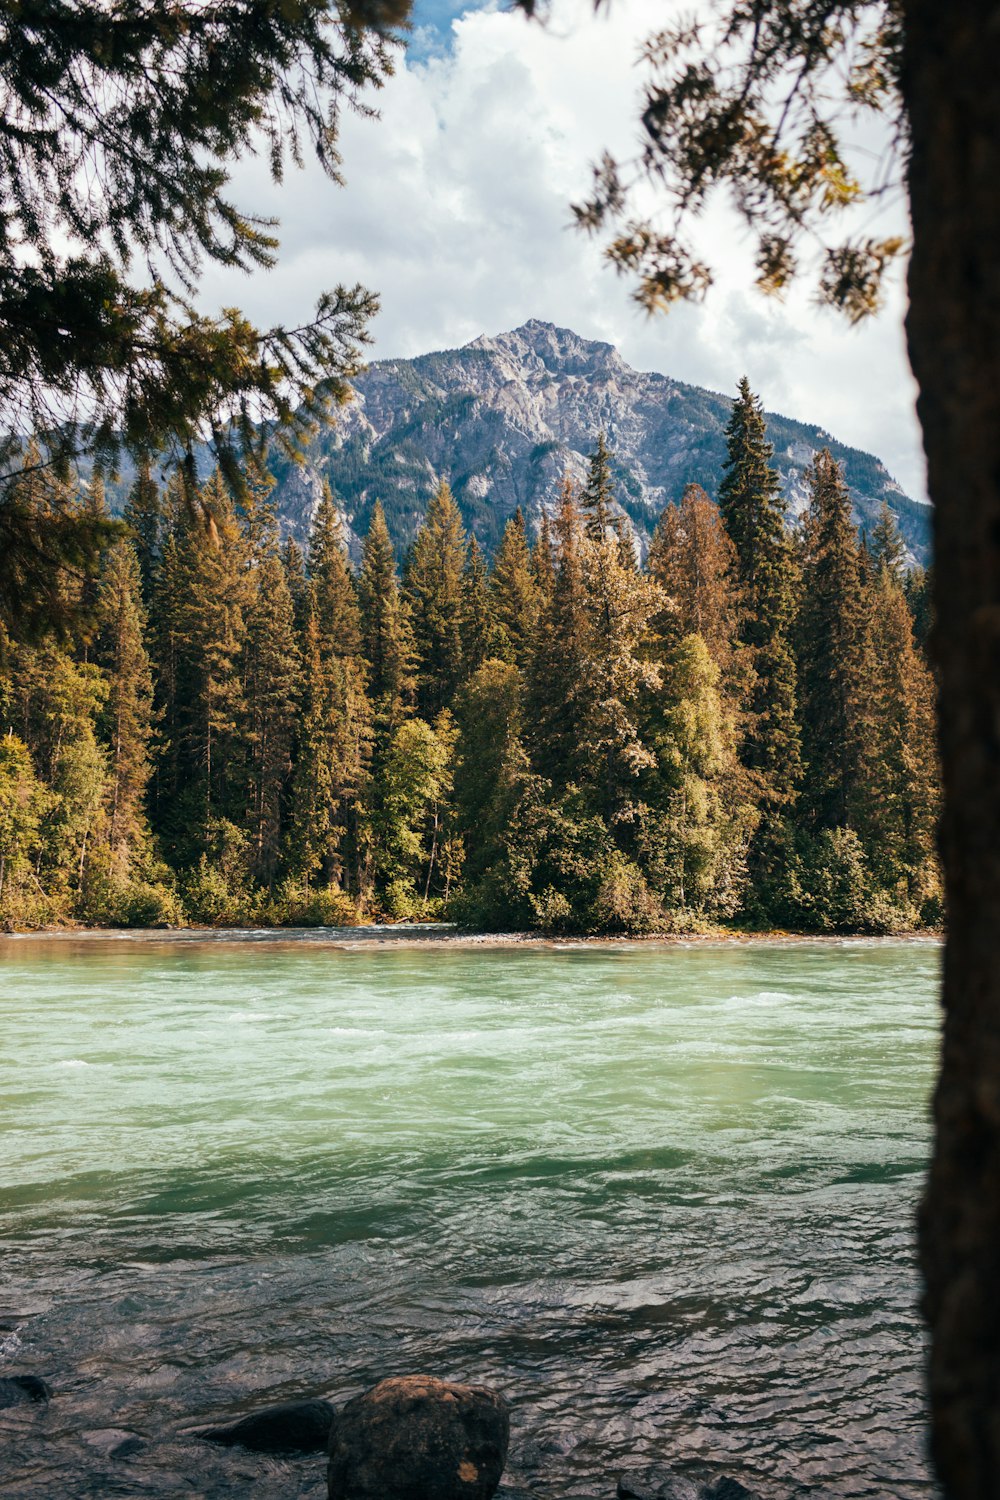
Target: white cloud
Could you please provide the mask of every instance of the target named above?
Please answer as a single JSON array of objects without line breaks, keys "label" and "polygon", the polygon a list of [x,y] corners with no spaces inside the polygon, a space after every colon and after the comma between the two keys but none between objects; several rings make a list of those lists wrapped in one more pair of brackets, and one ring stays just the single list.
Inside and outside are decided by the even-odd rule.
[{"label": "white cloud", "polygon": [[719,277],[705,303],[650,321],[629,302],[629,287],[602,262],[601,247],[570,228],[569,202],[587,192],[590,164],[605,146],[626,158],[635,149],[640,73],[635,64],[639,39],[663,19],[662,0],[621,0],[595,18],[582,0],[557,0],[545,29],[506,12],[476,10],[455,23],[451,53],[401,67],[380,96],[381,120],[347,119],[342,136],[347,190],[338,190],[312,166],[274,189],[256,164],[246,163],[236,182],[236,197],[281,217],[282,252],[278,269],[237,284],[217,270],[205,278],[204,301],[239,302],[254,318],[300,320],[319,291],[339,281],[362,281],[382,295],[373,357],[406,356],[457,345],[483,332],[499,332],[534,316],[616,343],[630,363],[728,393],[744,372],[772,410],[819,423],[840,438],[880,455],[912,495],[924,494],[923,469],[901,329],[903,294],[897,287],[882,317],[856,330],[813,304],[805,282],[783,306],[753,292],[747,238],[726,208],[712,209],[702,230]]}]

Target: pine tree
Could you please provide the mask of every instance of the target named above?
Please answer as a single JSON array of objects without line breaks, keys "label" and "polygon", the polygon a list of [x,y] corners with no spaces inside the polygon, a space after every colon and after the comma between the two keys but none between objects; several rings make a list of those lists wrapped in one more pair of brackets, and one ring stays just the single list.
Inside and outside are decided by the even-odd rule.
[{"label": "pine tree", "polygon": [[98,619],[97,658],[104,671],[108,693],[102,709],[102,728],[109,747],[106,804],[109,844],[114,852],[145,844],[148,833],[144,798],[151,770],[150,745],[152,734],[153,686],[151,665],[145,642],[147,620],[142,601],[142,579],[140,563],[133,545],[121,540],[108,552],[102,567],[97,608]]},{"label": "pine tree", "polygon": [[[507,524],[495,557],[490,582],[490,602],[495,625],[494,654],[503,660],[514,663],[523,670],[527,667],[533,649],[541,601],[541,591],[528,544],[522,511],[519,507]],[[544,540],[538,541],[543,561],[550,546],[546,519]]]},{"label": "pine tree", "polygon": [[369,692],[379,725],[392,728],[399,722],[412,699],[414,690],[413,663],[414,648],[411,628],[399,589],[394,554],[381,503],[376,501],[362,551],[362,565],[358,580],[358,591],[363,651],[368,670]]},{"label": "pine tree", "polygon": [[740,638],[750,649],[755,676],[743,742],[742,756],[757,778],[763,816],[759,836],[761,859],[765,859],[764,847],[774,836],[783,814],[793,803],[800,772],[800,749],[796,715],[796,670],[791,638],[795,593],[794,564],[776,472],[771,466],[772,448],[767,441],[762,409],[744,376],[726,429],[727,457],[719,495],[720,511],[736,549],[743,609]]},{"label": "pine tree", "polygon": [[851,515],[851,502],[839,466],[827,449],[815,456],[809,475],[811,489],[810,512],[813,542],[804,573],[800,633],[800,683],[803,748],[808,770],[802,792],[803,812],[815,830],[851,827],[863,834],[870,805],[873,746],[872,700],[874,688],[869,599],[861,550]]},{"label": "pine tree", "polygon": [[462,676],[462,654],[463,576],[466,553],[466,535],[448,484],[443,480],[431,501],[408,557],[403,581],[412,623],[416,656],[417,702],[420,713],[430,720],[451,702]]}]

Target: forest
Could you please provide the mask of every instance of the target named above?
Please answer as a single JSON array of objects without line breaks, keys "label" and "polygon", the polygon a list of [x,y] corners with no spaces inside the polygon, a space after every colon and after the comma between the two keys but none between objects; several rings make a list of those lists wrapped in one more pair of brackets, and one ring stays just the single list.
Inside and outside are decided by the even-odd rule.
[{"label": "forest", "polygon": [[322,495],[307,554],[281,537],[265,474],[252,469],[235,488],[216,471],[193,497],[180,474],[161,482],[140,468],[119,523],[108,516],[100,477],[74,490],[26,448],[16,495],[21,514],[104,531],[98,567],[65,567],[44,609],[23,608],[0,637],[0,926],[331,925],[438,918],[485,930],[640,934],[738,929],[898,933],[941,925],[943,899],[934,843],[939,803],[927,575],[911,567],[888,507],[869,536],[858,536],[841,468],[826,450],[813,458],[808,509],[788,525],[759,401],[743,380],[727,426],[727,463],[716,500],[694,483],[662,514],[643,565],[616,500],[608,445],[598,434],[584,485],[569,480],[533,537],[517,511],[488,561],[442,482],[401,565],[379,506],[353,568],[333,495]]}]

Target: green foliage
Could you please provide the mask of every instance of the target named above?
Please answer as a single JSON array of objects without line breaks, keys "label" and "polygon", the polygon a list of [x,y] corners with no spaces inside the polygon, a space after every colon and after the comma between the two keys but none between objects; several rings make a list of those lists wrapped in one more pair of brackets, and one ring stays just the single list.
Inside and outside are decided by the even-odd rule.
[{"label": "green foliage", "polygon": [[[648,312],[702,296],[714,278],[712,268],[697,255],[690,227],[713,195],[724,189],[756,238],[757,282],[762,291],[781,296],[797,273],[801,243],[820,243],[819,297],[857,321],[880,306],[885,271],[906,249],[902,237],[838,237],[832,223],[847,209],[885,193],[904,132],[900,127],[901,8],[890,0],[835,0],[816,6],[769,0],[762,4],[725,3],[699,15],[672,20],[648,37],[642,52],[648,75],[641,107],[642,153],[630,172],[606,153],[594,171],[592,196],[573,210],[585,231],[611,230],[607,254],[613,265],[637,281],[634,297]],[[846,125],[860,115],[885,112],[895,119],[893,154],[874,168]],[[633,208],[635,189],[643,179],[653,182],[662,216]],[[536,0],[519,0],[533,14]]]},{"label": "green foliage", "polygon": [[[731,462],[723,495],[732,541],[712,500],[694,486],[659,521],[647,571],[640,569],[615,501],[611,454],[598,443],[584,512],[571,481],[531,551],[519,514],[507,525],[492,572],[465,536],[453,499],[443,486],[411,552],[401,590],[385,518],[376,506],[355,577],[332,492],[318,506],[308,563],[280,545],[265,478],[250,476],[237,506],[217,473],[202,489],[211,533],[192,514],[176,479],[159,495],[144,478],[133,496],[131,536],[111,534],[95,570],[72,583],[58,630],[0,630],[0,924],[346,926],[365,920],[447,918],[482,928],[614,934],[712,930],[722,920],[824,932],[906,930],[941,917],[941,888],[933,842],[939,800],[932,675],[922,654],[890,527],[868,553],[859,546],[837,462],[822,452],[813,467],[814,502],[795,553],[778,514],[760,405],[743,389],[731,425]],[[77,504],[100,510],[98,481]],[[809,761],[799,774],[799,737]]]}]

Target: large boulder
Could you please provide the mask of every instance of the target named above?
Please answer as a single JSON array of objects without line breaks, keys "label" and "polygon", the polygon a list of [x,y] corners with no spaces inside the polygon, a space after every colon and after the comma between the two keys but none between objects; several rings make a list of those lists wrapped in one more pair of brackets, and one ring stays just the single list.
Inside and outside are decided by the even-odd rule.
[{"label": "large boulder", "polygon": [[15,1375],[0,1378],[0,1409],[33,1402],[48,1402],[52,1393],[50,1387],[42,1378],[32,1375]]},{"label": "large boulder", "polygon": [[491,1500],[500,1482],[509,1443],[509,1406],[503,1397],[490,1389],[450,1383],[428,1376],[411,1376],[386,1380],[348,1403],[335,1415],[331,1432],[328,1483],[329,1500]]},{"label": "large boulder", "polygon": [[328,1444],[335,1409],[323,1399],[283,1403],[262,1409],[231,1424],[198,1430],[196,1435],[204,1440],[226,1446],[240,1446],[252,1451],[265,1453],[300,1452],[304,1453],[324,1451]]}]

